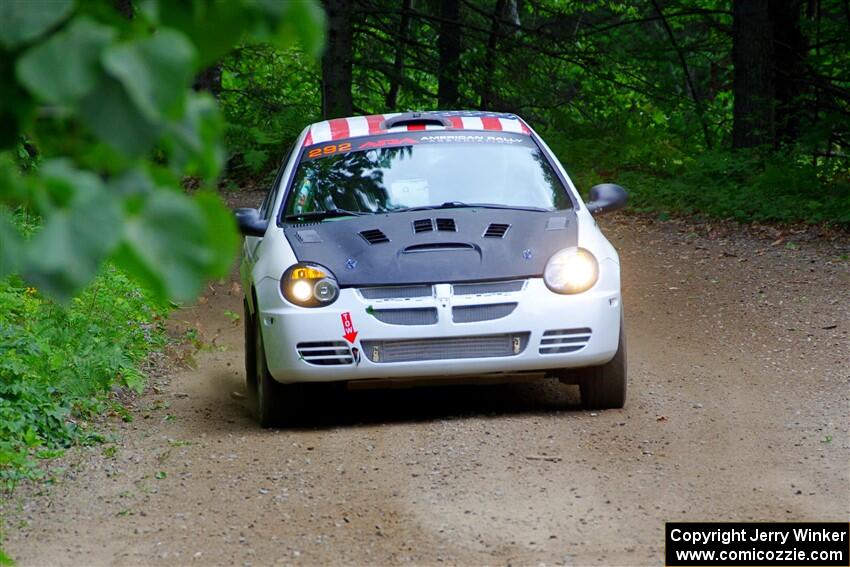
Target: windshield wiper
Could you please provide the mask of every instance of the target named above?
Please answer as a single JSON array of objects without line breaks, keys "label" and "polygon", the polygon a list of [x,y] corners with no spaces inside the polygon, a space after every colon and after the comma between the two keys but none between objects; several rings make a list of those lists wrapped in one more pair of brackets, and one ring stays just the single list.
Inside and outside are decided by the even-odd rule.
[{"label": "windshield wiper", "polygon": [[531,206],[511,205],[507,205],[491,203],[466,203],[458,201],[450,201],[437,205],[421,206],[396,209],[387,212],[404,212],[445,209],[458,208],[485,208],[496,209],[517,210],[541,212],[551,212],[552,209]]},{"label": "windshield wiper", "polygon": [[327,218],[331,218],[349,216],[359,216],[373,214],[373,213],[359,211],[354,211],[343,209],[335,208],[319,211],[315,211],[300,213],[286,215],[284,218],[285,221],[302,220],[319,220]]}]

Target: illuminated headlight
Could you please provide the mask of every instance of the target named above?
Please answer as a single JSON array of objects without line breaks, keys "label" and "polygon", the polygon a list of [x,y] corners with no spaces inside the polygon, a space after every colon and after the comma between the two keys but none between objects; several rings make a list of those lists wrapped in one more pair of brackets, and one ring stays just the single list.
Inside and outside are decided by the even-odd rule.
[{"label": "illuminated headlight", "polygon": [[331,304],[336,300],[339,294],[339,286],[333,274],[328,270],[318,265],[312,264],[299,263],[286,270],[281,279],[280,285],[283,296],[292,303],[304,307],[319,307]]},{"label": "illuminated headlight", "polygon": [[595,257],[586,250],[574,247],[561,250],[556,253],[549,259],[544,272],[544,280],[547,286],[554,292],[564,294],[574,294],[583,292],[591,288],[597,281],[599,272],[598,263]]}]

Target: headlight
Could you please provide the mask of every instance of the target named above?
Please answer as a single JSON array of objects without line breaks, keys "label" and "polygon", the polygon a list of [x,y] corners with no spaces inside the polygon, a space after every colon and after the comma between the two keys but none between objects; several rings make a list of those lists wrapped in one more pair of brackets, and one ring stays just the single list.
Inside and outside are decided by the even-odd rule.
[{"label": "headlight", "polygon": [[286,270],[281,279],[280,285],[283,296],[292,303],[304,307],[320,307],[333,303],[339,295],[339,286],[333,274],[328,270],[316,264],[299,263]]},{"label": "headlight", "polygon": [[544,272],[544,280],[547,286],[554,292],[564,294],[574,294],[583,292],[591,288],[598,279],[599,268],[596,258],[586,250],[574,247],[562,250],[556,253],[549,259]]}]

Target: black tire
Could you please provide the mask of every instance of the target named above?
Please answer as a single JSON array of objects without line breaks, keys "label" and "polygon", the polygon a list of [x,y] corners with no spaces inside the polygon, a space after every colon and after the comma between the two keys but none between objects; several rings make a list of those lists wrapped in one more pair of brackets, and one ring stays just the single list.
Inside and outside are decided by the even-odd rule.
[{"label": "black tire", "polygon": [[618,349],[613,359],[607,363],[602,365],[583,369],[579,371],[579,385],[582,405],[587,409],[618,409],[624,407],[627,391],[627,370],[626,337],[622,312],[621,317]]},{"label": "black tire", "polygon": [[247,397],[249,402],[256,399],[257,393],[257,374],[256,361],[257,361],[254,323],[246,297],[243,301],[243,319],[244,341],[244,363],[245,369]]},{"label": "black tire", "polygon": [[282,406],[285,399],[283,391],[285,387],[272,378],[268,368],[259,317],[254,317],[252,321],[255,358],[255,383],[254,394],[249,401],[253,415],[261,427],[268,428],[279,424],[286,413],[286,408]]}]

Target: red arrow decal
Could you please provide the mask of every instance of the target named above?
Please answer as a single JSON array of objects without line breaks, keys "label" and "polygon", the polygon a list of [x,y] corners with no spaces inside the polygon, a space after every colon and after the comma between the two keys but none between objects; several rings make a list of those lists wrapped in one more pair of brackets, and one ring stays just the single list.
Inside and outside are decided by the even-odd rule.
[{"label": "red arrow decal", "polygon": [[341,314],[342,323],[344,334],[343,336],[349,343],[354,344],[358,333],[354,329],[353,323],[351,317],[350,312],[345,312]]}]

